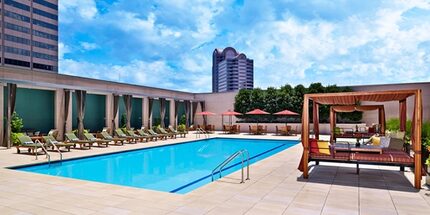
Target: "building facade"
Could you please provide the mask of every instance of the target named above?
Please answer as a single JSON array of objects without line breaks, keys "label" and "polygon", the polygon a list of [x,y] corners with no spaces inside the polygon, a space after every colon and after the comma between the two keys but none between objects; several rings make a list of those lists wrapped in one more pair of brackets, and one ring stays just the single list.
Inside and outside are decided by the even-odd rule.
[{"label": "building facade", "polygon": [[228,47],[222,50],[220,49],[215,49],[213,53],[212,78],[212,92],[224,92],[233,91],[241,89],[252,89],[254,85],[253,84],[253,60],[247,58],[245,54],[237,52],[234,48]]},{"label": "building facade", "polygon": [[58,0],[0,0],[1,8],[1,66],[12,67],[26,68],[34,70],[53,72],[58,73]]}]

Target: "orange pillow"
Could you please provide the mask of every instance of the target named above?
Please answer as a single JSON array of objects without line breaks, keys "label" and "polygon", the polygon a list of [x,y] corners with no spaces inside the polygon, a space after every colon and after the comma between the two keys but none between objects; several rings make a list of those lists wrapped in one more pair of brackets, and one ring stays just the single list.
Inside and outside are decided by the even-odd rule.
[{"label": "orange pillow", "polygon": [[330,153],[329,142],[327,141],[318,141],[317,143],[318,145],[319,153],[328,155],[332,154]]}]

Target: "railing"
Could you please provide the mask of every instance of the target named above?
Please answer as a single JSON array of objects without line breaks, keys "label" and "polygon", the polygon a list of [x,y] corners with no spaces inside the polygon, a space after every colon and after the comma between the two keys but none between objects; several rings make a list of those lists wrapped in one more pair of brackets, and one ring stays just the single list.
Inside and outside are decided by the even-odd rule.
[{"label": "railing", "polygon": [[[48,158],[48,161],[49,165],[51,161],[49,152],[48,151],[45,147],[44,144],[43,144],[38,140],[36,140],[35,143],[38,144],[36,143],[40,144],[40,145],[42,149],[45,153],[47,160]],[[38,160],[38,155],[37,146],[35,150],[36,156],[36,160]]]},{"label": "railing", "polygon": [[[214,174],[215,174],[217,170],[219,174],[219,178],[223,177],[222,176],[222,169],[229,163],[236,158],[236,157],[241,156],[241,183],[244,183],[244,164],[246,160],[247,170],[247,176],[246,180],[250,180],[249,175],[249,152],[245,149],[241,149],[243,150],[240,150],[231,155],[225,160],[212,170],[211,175],[212,181],[214,181]],[[245,160],[245,156],[246,154],[246,158]]]},{"label": "railing", "polygon": [[52,146],[54,150],[56,150],[60,155],[60,161],[64,160],[63,159],[63,156],[61,150],[53,143],[51,143]]},{"label": "railing", "polygon": [[196,138],[200,138],[200,135],[203,134],[205,138],[209,138],[210,137],[209,133],[205,131],[205,130],[201,128],[197,128],[196,131]]}]

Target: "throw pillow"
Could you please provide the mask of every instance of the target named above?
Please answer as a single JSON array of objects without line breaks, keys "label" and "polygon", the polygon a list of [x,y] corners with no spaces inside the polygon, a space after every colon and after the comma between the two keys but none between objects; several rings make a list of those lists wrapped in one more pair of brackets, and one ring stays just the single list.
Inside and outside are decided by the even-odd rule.
[{"label": "throw pillow", "polygon": [[318,147],[317,140],[315,139],[311,139],[309,140],[310,144],[310,153],[319,153],[319,149]]},{"label": "throw pillow", "polygon": [[400,139],[391,137],[390,139],[389,146],[388,148],[391,149],[399,150],[403,150],[404,143],[403,139]]},{"label": "throw pillow", "polygon": [[317,143],[318,145],[319,153],[328,155],[332,154],[330,153],[329,142],[327,141],[318,141]]},{"label": "throw pillow", "polygon": [[388,148],[390,143],[390,139],[392,138],[385,136],[381,137],[380,138],[380,144],[381,148]]}]

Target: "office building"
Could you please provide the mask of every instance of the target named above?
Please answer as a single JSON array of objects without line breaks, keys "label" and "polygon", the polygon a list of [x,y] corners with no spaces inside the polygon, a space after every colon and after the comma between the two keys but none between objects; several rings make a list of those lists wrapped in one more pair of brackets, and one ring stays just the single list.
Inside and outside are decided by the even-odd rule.
[{"label": "office building", "polygon": [[1,5],[1,65],[8,67],[17,67],[43,71],[58,72],[58,0],[2,0]]},{"label": "office building", "polygon": [[228,47],[224,49],[215,49],[213,53],[212,78],[212,92],[222,92],[233,91],[241,89],[253,89],[253,59],[248,59],[245,54],[237,52],[234,48]]}]

